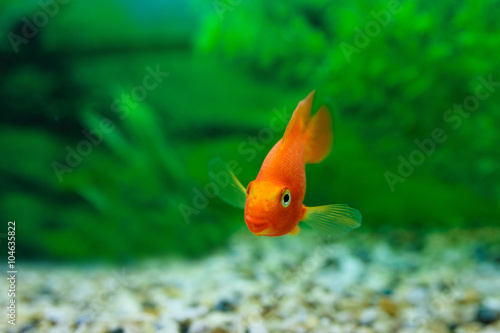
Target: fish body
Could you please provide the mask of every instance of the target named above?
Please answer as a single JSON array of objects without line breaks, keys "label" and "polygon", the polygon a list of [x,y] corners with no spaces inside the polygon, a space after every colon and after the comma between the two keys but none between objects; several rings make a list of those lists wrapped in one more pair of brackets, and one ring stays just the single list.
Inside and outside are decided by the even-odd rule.
[{"label": "fish body", "polygon": [[245,189],[228,168],[219,160],[212,164],[213,171],[226,169],[232,182],[225,188],[221,189],[220,197],[231,204],[245,209],[245,222],[249,230],[256,235],[263,235],[273,237],[288,234],[296,235],[300,230],[298,224],[301,220],[321,232],[326,232],[330,234],[342,234],[361,225],[361,214],[356,210],[345,205],[332,205],[313,207],[306,207],[303,203],[306,191],[306,184],[305,163],[320,163],[330,152],[333,145],[333,134],[330,113],[324,105],[311,118],[311,109],[314,96],[314,90],[305,99],[300,102],[295,110],[282,138],[275,144],[266,157],[256,178]]},{"label": "fish body", "polygon": [[[303,148],[300,141],[296,140],[284,149],[280,149],[282,141],[281,139],[271,150],[267,156],[256,179],[247,186],[247,198],[245,208],[245,221],[250,231],[257,235],[280,236],[288,233],[294,229],[302,218],[305,212],[302,204],[305,194],[306,187],[305,166],[302,154]],[[287,188],[290,192],[290,204],[285,208],[281,203],[281,198]]]}]

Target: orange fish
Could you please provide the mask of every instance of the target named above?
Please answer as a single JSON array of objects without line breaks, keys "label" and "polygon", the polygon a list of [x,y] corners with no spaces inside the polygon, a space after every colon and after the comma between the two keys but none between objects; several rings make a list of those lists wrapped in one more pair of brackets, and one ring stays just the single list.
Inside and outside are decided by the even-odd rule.
[{"label": "orange fish", "polygon": [[277,142],[267,155],[255,180],[249,183],[246,190],[241,184],[226,164],[219,159],[215,159],[209,164],[211,178],[215,174],[222,172],[227,173],[228,184],[219,190],[219,196],[225,201],[235,206],[245,209],[245,221],[249,230],[256,235],[261,235],[273,237],[288,234],[294,235],[300,232],[299,222],[303,222],[322,233],[337,235],[344,234],[350,230],[360,226],[362,217],[359,211],[343,204],[337,204],[313,207],[307,207],[303,204],[306,188],[305,163],[319,163],[329,155],[333,145],[333,135],[330,112],[324,105],[311,117],[311,109],[314,96],[314,90],[305,99],[299,102],[286,129],[282,139]]}]

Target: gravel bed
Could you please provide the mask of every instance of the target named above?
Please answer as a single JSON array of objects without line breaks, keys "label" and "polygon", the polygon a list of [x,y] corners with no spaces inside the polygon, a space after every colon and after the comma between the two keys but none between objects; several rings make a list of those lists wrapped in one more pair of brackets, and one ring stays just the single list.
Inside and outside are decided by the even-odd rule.
[{"label": "gravel bed", "polygon": [[[147,333],[151,332],[214,333],[321,332],[328,333],[358,332],[362,333],[415,332],[461,333],[472,332],[500,333],[500,233],[498,229],[454,230],[420,235],[402,230],[383,235],[355,231],[342,239],[330,243],[311,232],[303,231],[300,235],[276,238],[256,237],[244,231],[232,237],[228,250],[209,254],[204,259],[192,260],[178,258],[156,259],[125,266],[61,266],[37,263],[18,263],[16,326],[7,324],[6,315],[0,325],[0,332],[46,332]],[[1,292],[1,304],[8,304],[7,292]],[[5,277],[0,288],[8,290]]]}]

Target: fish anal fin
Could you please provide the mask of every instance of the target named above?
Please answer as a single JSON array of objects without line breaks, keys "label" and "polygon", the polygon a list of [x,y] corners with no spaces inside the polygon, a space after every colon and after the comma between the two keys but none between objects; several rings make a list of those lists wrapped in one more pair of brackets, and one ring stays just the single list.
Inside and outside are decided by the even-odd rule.
[{"label": "fish anal fin", "polygon": [[333,135],[331,115],[326,106],[322,106],[314,115],[309,122],[305,131],[302,137],[302,140],[304,144],[304,159],[305,163],[318,163],[328,156],[331,151],[333,144]]},{"label": "fish anal fin", "polygon": [[300,232],[300,228],[297,224],[288,234],[288,235],[292,235],[292,236],[296,235]]},{"label": "fish anal fin", "polygon": [[294,111],[290,121],[287,126],[287,127],[283,136],[282,146],[286,144],[290,140],[295,137],[300,138],[306,127],[309,120],[313,101],[315,92],[315,90],[309,93],[307,97],[299,102],[295,110]]},{"label": "fish anal fin", "polygon": [[306,207],[306,211],[302,220],[303,222],[307,224],[312,228],[321,233],[333,236],[340,236],[344,235],[351,230],[360,227],[362,218],[360,211],[343,204],[334,204],[330,205],[313,207]]}]

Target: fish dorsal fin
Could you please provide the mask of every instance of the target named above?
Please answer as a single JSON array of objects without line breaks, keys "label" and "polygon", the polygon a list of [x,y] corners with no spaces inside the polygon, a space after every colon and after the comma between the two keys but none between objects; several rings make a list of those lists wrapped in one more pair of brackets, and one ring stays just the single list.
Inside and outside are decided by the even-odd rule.
[{"label": "fish dorsal fin", "polygon": [[236,207],[244,209],[246,202],[246,190],[233,173],[228,165],[219,158],[215,158],[209,162],[209,175],[214,187],[216,187],[218,191],[218,196],[224,201]]},{"label": "fish dorsal fin", "polygon": [[331,116],[326,106],[322,106],[313,116],[310,120],[304,133],[303,132],[302,140],[304,144],[304,159],[305,163],[319,163],[329,154],[332,149],[333,143],[333,134]]},{"label": "fish dorsal fin", "polygon": [[282,142],[280,146],[286,145],[288,141],[295,137],[296,138],[301,138],[302,134],[306,127],[308,123],[310,116],[312,104],[314,98],[315,90],[311,91],[307,97],[299,102],[284,133]]}]

